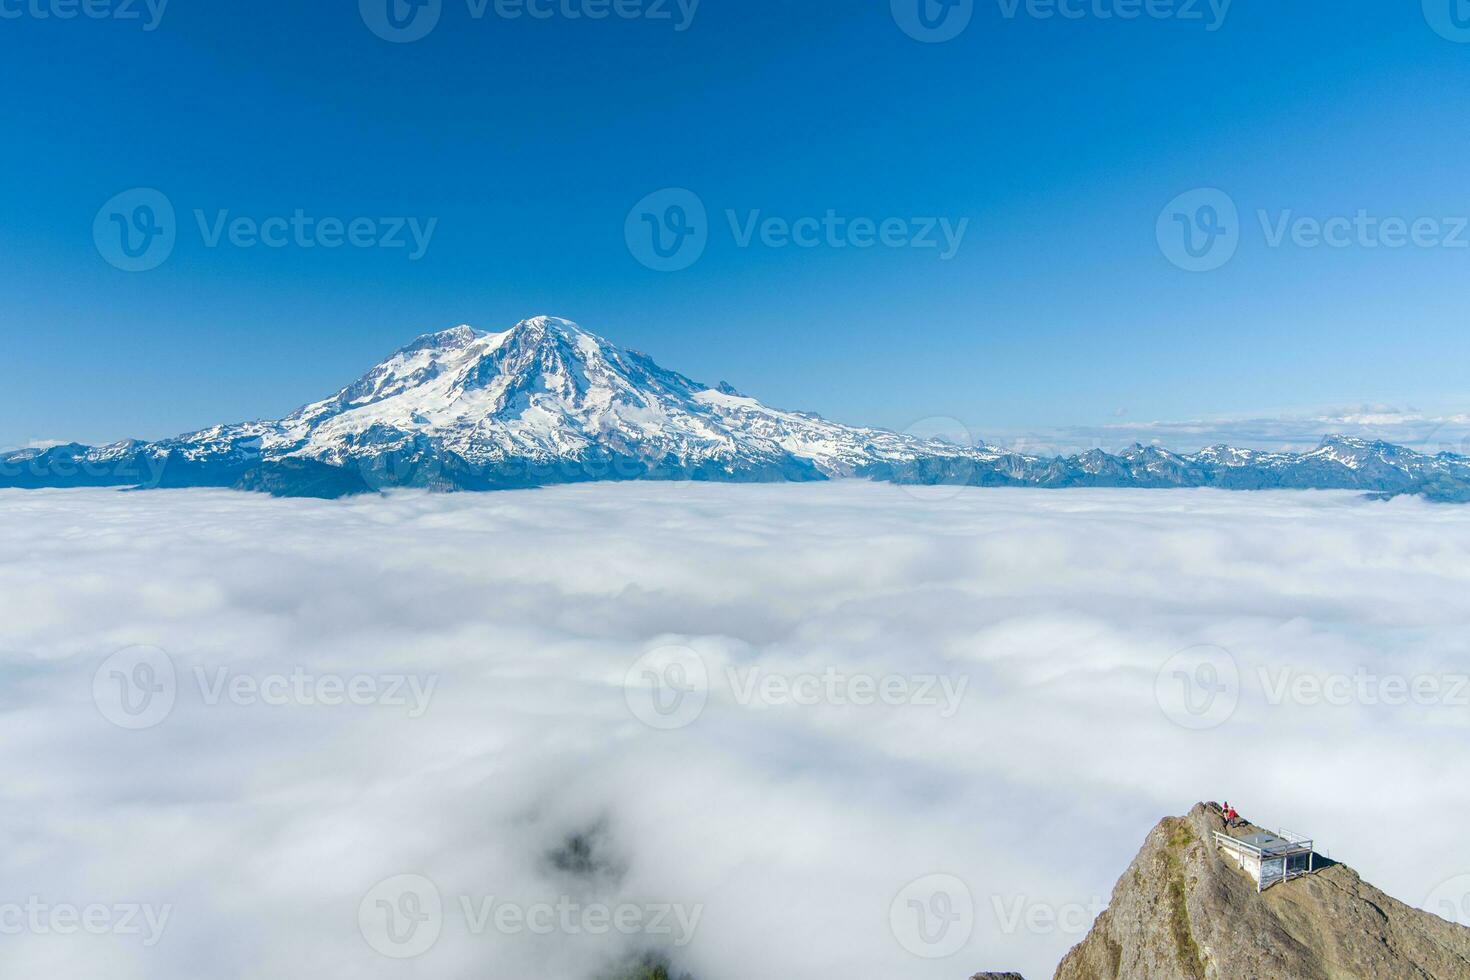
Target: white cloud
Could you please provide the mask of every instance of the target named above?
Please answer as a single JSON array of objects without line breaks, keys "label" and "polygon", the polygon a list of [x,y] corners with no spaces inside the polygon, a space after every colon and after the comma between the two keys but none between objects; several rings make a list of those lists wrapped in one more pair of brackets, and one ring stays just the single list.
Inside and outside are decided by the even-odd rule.
[{"label": "white cloud", "polygon": [[[1470,747],[1470,706],[1270,702],[1260,668],[1331,677],[1359,669],[1431,678],[1470,668],[1470,509],[1324,493],[974,490],[943,498],[855,482],[812,486],[604,485],[515,493],[297,503],[223,492],[0,491],[0,902],[172,905],[165,936],[151,949],[131,935],[5,936],[8,973],[117,978],[334,976],[590,978],[634,943],[616,936],[470,934],[457,898],[701,907],[695,940],[676,955],[699,980],[760,977],[961,978],[986,968],[1046,976],[1081,932],[1005,927],[1016,909],[1085,907],[1106,896],[1157,818],[1226,795],[1252,818],[1310,833],[1389,892],[1417,904],[1443,879],[1470,870],[1462,836],[1470,789],[1454,767]],[[925,704],[738,703],[726,667],[785,676],[968,677],[965,701],[951,718]],[[193,671],[223,668],[247,678],[433,676],[438,685],[422,718],[392,705],[268,704],[238,693],[207,704]],[[1222,727],[1194,732],[1171,722],[1155,698],[1158,669],[1176,652],[1202,643],[1228,649],[1242,673],[1240,705]],[[141,643],[166,650],[179,678],[175,707],[159,727],[129,732],[108,722],[93,701],[93,672],[111,652]],[[973,938],[950,960],[918,958],[889,933],[890,903],[909,882],[938,873],[966,882],[979,915]],[[643,652],[672,644],[695,649],[715,680],[705,710],[689,727],[659,732],[634,718],[621,685]],[[420,959],[382,957],[358,932],[359,904],[378,881],[406,873],[432,879],[446,904],[442,936]],[[545,857],[570,835],[595,828],[615,875],[569,878]]]},{"label": "white cloud", "polygon": [[1226,417],[1181,421],[1129,421],[1008,433],[989,433],[987,441],[1028,453],[1066,455],[1099,447],[1112,452],[1136,443],[1159,446],[1180,453],[1190,453],[1211,445],[1227,444],[1235,447],[1275,451],[1308,451],[1318,446],[1324,436],[1338,435],[1381,440],[1431,454],[1449,452],[1470,456],[1470,413],[1429,413],[1372,405],[1305,413],[1239,418]]}]

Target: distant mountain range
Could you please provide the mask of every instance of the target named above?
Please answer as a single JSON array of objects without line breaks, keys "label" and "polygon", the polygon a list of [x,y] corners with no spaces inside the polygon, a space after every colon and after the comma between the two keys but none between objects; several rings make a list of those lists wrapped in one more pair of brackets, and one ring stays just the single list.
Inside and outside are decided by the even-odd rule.
[{"label": "distant mountain range", "polygon": [[815,481],[846,477],[925,485],[1267,489],[1354,489],[1381,495],[1417,494],[1443,501],[1470,501],[1470,458],[1449,453],[1423,454],[1392,444],[1329,436],[1311,453],[1276,453],[1216,446],[1186,456],[1139,445],[1114,455],[1100,450],[1049,458],[833,423],[814,415],[770,408],[724,384],[712,388],[661,367],[645,354],[618,347],[566,320],[538,316],[497,334],[462,326],[420,337],[329,398],[305,406],[283,419],[224,425],[156,442],[129,441],[98,447],[71,444],[0,453],[0,487],[226,487],[285,496],[331,498],[398,487],[467,491],[535,487],[600,480]]}]

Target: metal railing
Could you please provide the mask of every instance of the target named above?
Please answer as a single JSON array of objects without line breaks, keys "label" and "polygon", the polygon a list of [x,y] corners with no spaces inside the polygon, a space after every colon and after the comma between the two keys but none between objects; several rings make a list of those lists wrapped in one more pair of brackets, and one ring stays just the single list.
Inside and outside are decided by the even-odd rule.
[{"label": "metal railing", "polygon": [[[1248,855],[1254,858],[1257,866],[1256,881],[1258,893],[1274,884],[1314,872],[1315,852],[1313,840],[1284,830],[1272,831],[1281,842],[1263,847],[1218,831],[1214,831],[1214,838],[1217,845],[1242,857]],[[1292,868],[1292,858],[1306,855],[1306,868]]]},{"label": "metal railing", "polygon": [[1213,832],[1217,844],[1232,849],[1249,853],[1259,858],[1278,858],[1286,854],[1314,850],[1314,843],[1312,839],[1283,830],[1269,831],[1280,839],[1282,843],[1259,846],[1219,831]]}]

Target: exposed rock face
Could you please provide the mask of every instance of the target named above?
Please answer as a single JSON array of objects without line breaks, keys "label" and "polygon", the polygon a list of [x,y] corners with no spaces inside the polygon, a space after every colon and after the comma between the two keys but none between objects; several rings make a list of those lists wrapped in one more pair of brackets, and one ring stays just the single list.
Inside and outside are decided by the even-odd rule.
[{"label": "exposed rock face", "polygon": [[504,332],[482,333],[465,325],[420,337],[332,396],[306,405],[284,418],[218,426],[156,442],[125,441],[99,447],[71,444],[0,452],[0,488],[131,487],[231,487],[288,496],[331,498],[403,486],[444,492],[512,489],[606,480],[679,480],[741,482],[815,481],[851,477],[924,485],[1266,489],[1356,489],[1384,498],[1414,493],[1439,501],[1470,502],[1470,457],[1444,452],[1432,455],[1376,441],[1329,436],[1311,453],[1284,453],[1216,446],[1184,455],[1138,444],[1115,455],[1097,449],[1065,458],[1032,456],[1005,449],[834,423],[814,415],[771,408],[723,383],[712,389],[558,317],[525,319]]},{"label": "exposed rock face", "polygon": [[1218,810],[1200,803],[1185,818],[1166,818],[1150,833],[1140,853],[1115,887],[1109,908],[1098,919],[1088,937],[1065,957],[1056,974],[1057,980],[1199,980],[1258,978],[1265,980],[1377,980],[1381,978],[1470,978],[1470,930],[1399,902],[1370,885],[1348,867],[1319,858],[1319,871],[1257,893],[1253,880],[1219,855],[1212,832],[1226,829]]}]

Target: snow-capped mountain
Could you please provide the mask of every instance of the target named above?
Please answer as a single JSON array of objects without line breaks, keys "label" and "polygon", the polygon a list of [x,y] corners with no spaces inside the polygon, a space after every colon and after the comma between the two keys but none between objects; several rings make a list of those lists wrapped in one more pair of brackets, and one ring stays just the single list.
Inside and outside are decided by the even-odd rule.
[{"label": "snow-capped mountain", "polygon": [[1312,453],[1288,454],[1215,447],[1187,456],[1140,445],[1116,455],[1096,450],[1067,458],[1044,458],[834,423],[813,415],[772,409],[724,384],[713,388],[661,367],[646,355],[619,347],[567,320],[538,316],[494,334],[462,326],[420,337],[329,398],[305,406],[283,419],[219,426],[156,443],[130,441],[102,447],[70,445],[0,454],[0,486],[228,486],[294,496],[336,496],[390,487],[483,490],[611,479],[681,479],[749,482],[857,477],[923,484],[1268,488],[1273,487],[1353,488],[1388,493],[1421,492],[1452,499],[1470,495],[1470,460],[1448,454],[1429,456],[1386,444],[1331,437]]}]

